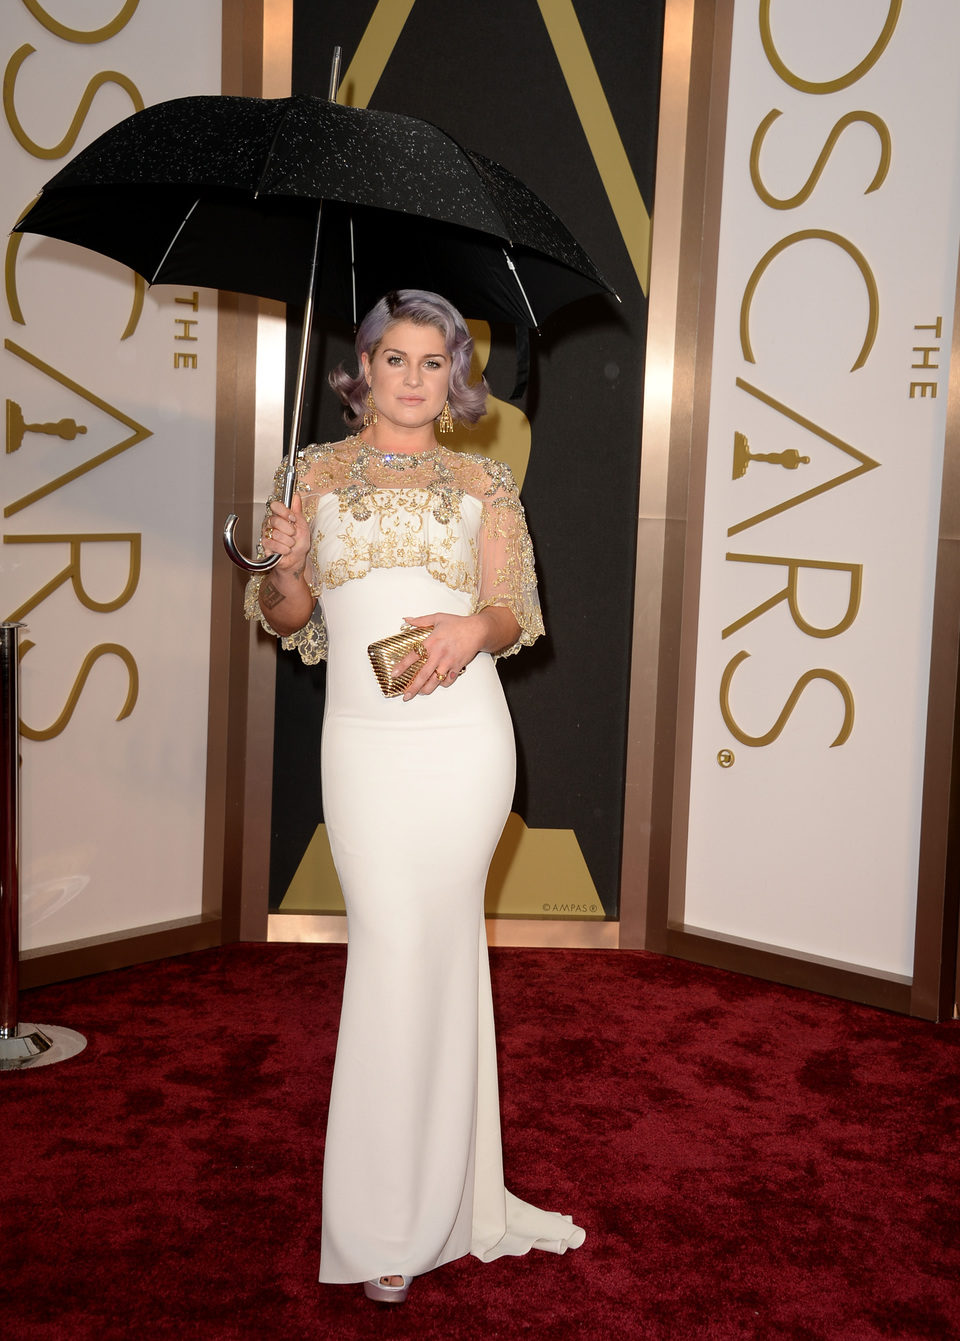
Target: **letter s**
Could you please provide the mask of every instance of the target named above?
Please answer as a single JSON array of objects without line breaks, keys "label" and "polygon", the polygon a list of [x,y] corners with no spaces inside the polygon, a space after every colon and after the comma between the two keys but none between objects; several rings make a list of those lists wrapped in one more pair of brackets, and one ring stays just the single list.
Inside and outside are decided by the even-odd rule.
[{"label": "letter s", "polygon": [[846,681],[836,672],[821,668],[806,671],[797,681],[776,721],[769,731],[759,736],[752,736],[743,731],[733,717],[729,701],[730,688],[733,676],[740,664],[751,655],[746,651],[742,651],[735,655],[725,668],[721,679],[720,694],[720,710],[727,728],[742,744],[753,747],[766,746],[778,738],[807,685],[817,679],[823,679],[834,685],[839,691],[844,703],[844,716],[840,731],[831,744],[831,748],[841,745],[850,737],[854,722],[854,700],[852,692]]},{"label": "letter s", "polygon": [[3,106],[7,121],[16,140],[27,152],[37,158],[50,160],[62,157],[73,148],[97,91],[107,83],[116,83],[129,95],[136,111],[144,109],[144,101],[137,87],[127,76],[115,71],[101,71],[90,80],[85,90],[66,135],[59,143],[49,148],[41,146],[28,136],[20,121],[14,105],[14,85],[18,74],[27,57],[35,52],[35,48],[26,44],[13,53],[4,72],[3,85]]},{"label": "letter s", "polygon": [[880,117],[868,111],[852,111],[839,118],[832,128],[820,153],[806,181],[796,194],[783,198],[775,196],[767,189],[760,176],[759,161],[762,144],[770,127],[782,114],[779,109],[772,109],[758,126],[752,143],[750,157],[750,173],[753,186],[760,199],[771,208],[785,210],[796,208],[807,200],[813,192],[842,133],[851,125],[860,122],[873,127],[880,140],[879,163],[873,178],[864,190],[865,195],[878,189],[886,178],[891,160],[892,145],[889,129]]},{"label": "letter s", "polygon": [[[139,684],[138,670],[135,660],[127,648],[115,643],[104,643],[96,646],[87,653],[81,665],[62,711],[55,721],[46,729],[33,729],[21,720],[20,729],[24,738],[36,741],[53,739],[63,731],[71,719],[93,665],[100,658],[107,655],[115,655],[123,661],[128,670],[129,683],[126,698],[116,719],[120,721],[132,712],[138,698]],[[20,661],[35,644],[27,639],[21,646]]]}]

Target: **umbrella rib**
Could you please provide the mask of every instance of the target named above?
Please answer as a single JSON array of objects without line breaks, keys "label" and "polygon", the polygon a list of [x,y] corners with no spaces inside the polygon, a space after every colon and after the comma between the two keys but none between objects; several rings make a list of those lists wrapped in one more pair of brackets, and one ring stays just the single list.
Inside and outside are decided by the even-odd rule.
[{"label": "umbrella rib", "polygon": [[[485,192],[487,191],[487,185],[473,158],[472,151],[463,146],[452,136],[440,127],[435,127],[445,136],[464,157],[475,177]],[[506,234],[507,245],[513,245],[511,233],[503,212],[488,193],[487,202],[497,215]]]},{"label": "umbrella rib", "polygon": [[515,265],[506,248],[503,248],[502,251],[508,267],[513,275],[530,316],[534,328],[539,328],[539,323],[537,320]]},{"label": "umbrella rib", "polygon": [[181,222],[158,264],[149,278],[149,283],[153,284],[161,271],[163,266],[196,208],[200,202],[198,197],[193,203]]},{"label": "umbrella rib", "polygon": [[356,259],[353,214],[351,213],[349,217],[350,244],[351,254],[351,276],[353,323],[355,330],[357,326],[357,306],[356,283]]},{"label": "umbrella rib", "polygon": [[292,99],[289,99],[281,115],[278,119],[270,145],[265,156],[259,180],[253,194],[254,200],[258,199],[272,158],[278,143],[279,137],[284,124],[291,112]]}]

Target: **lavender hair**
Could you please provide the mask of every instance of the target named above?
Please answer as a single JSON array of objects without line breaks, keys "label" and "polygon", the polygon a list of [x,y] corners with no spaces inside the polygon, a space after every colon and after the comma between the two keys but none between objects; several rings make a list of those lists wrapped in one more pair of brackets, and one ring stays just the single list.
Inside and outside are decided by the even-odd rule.
[{"label": "lavender hair", "polygon": [[362,320],[357,332],[355,346],[359,370],[356,375],[349,374],[342,363],[329,374],[328,381],[344,406],[343,415],[349,427],[358,428],[363,422],[364,402],[368,389],[360,361],[362,352],[372,358],[390,325],[408,320],[418,326],[434,326],[443,337],[451,365],[448,397],[452,418],[470,425],[475,424],[486,411],[487,383],[482,377],[479,383],[469,384],[469,379],[473,341],[462,315],[442,296],[425,290],[403,289],[388,294],[377,302]]}]

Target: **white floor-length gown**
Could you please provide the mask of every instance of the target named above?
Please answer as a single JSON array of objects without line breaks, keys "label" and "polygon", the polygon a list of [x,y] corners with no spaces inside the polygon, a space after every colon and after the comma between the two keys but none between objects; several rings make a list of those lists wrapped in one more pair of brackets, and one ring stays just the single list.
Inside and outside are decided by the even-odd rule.
[{"label": "white floor-length gown", "polygon": [[[510,470],[485,458],[436,449],[416,457],[381,454],[357,437],[343,443],[307,448],[298,466],[298,486],[313,533],[309,578],[319,603],[309,626],[283,643],[311,662],[328,658],[321,766],[324,816],[348,914],[348,961],[324,1157],[321,1281],[347,1283],[393,1274],[417,1275],[471,1252],[486,1261],[538,1247],[560,1253],[583,1242],[584,1232],[566,1216],[531,1207],[505,1190],[502,1170],[496,1056],[483,907],[487,870],[510,808],[516,779],[513,729],[492,656],[481,652],[452,686],[406,702],[383,698],[365,650],[370,643],[399,631],[404,617],[443,611],[463,615],[496,603],[510,606],[522,627],[518,648],[542,632],[530,542]],[[247,614],[260,616],[255,577],[248,588]]]}]

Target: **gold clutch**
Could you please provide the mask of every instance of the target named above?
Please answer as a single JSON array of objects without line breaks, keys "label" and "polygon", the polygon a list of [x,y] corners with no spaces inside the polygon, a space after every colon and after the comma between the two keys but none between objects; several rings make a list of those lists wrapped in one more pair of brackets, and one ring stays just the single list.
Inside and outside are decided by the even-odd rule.
[{"label": "gold clutch", "polygon": [[393,675],[393,667],[408,653],[419,648],[423,640],[432,630],[433,626],[418,628],[408,626],[403,628],[399,633],[377,641],[369,645],[367,651],[376,677],[384,697],[394,697],[401,694],[415,677],[426,658],[422,650],[418,661],[398,676]]}]

